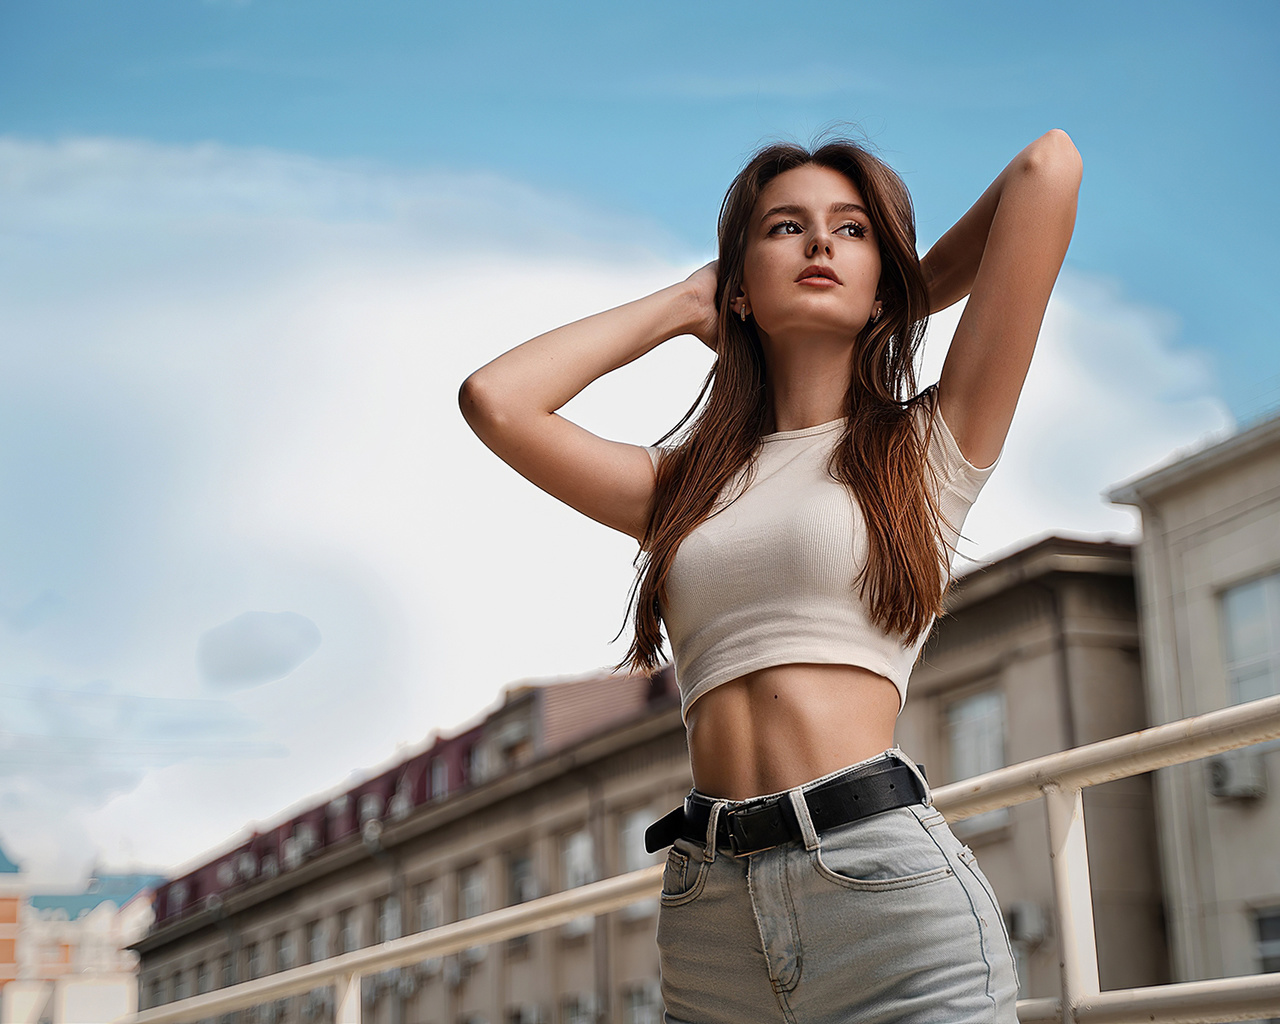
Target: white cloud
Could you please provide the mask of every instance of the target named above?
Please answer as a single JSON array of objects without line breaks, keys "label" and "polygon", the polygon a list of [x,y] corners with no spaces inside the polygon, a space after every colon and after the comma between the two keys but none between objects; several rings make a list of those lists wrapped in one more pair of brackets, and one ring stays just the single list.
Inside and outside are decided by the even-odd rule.
[{"label": "white cloud", "polygon": [[[1168,313],[1126,300],[1118,283],[1065,269],[1051,301],[1001,460],[965,524],[961,555],[982,560],[1046,533],[1099,535],[1132,540],[1139,535],[1134,512],[1106,501],[1102,495],[1111,486],[1166,459],[1175,448],[1221,438],[1233,428],[1232,416],[1216,393],[1206,353],[1176,346],[1177,323]],[[961,304],[931,322],[930,338],[949,339],[962,311]],[[929,345],[922,382],[937,380],[946,348]]]},{"label": "white cloud", "polygon": [[[623,646],[608,643],[621,625],[635,544],[575,514],[512,474],[469,433],[456,410],[456,389],[467,372],[532,334],[665,285],[693,268],[654,254],[672,249],[659,230],[491,176],[417,175],[267,152],[99,140],[46,144],[0,141],[0,556],[15,568],[0,584],[0,686],[29,687],[38,679],[72,694],[97,678],[117,697],[223,702],[224,713],[263,747],[150,766],[58,825],[38,807],[30,769],[0,778],[7,849],[37,862],[59,841],[65,864],[88,862],[97,843],[105,859],[176,865],[392,752],[475,715],[514,679],[576,672],[619,660]],[[1194,355],[1171,350],[1171,325],[1099,282],[1068,276],[1053,306],[1003,462],[967,525],[978,555],[1049,530],[1129,532],[1129,515],[1103,506],[1098,491],[1224,423],[1224,409],[1195,373]],[[693,339],[678,339],[590,388],[568,412],[603,435],[650,443],[683,413],[707,368],[709,355]],[[286,609],[312,623],[325,641],[283,678],[239,690],[210,692],[196,665],[200,636],[255,609]]]}]

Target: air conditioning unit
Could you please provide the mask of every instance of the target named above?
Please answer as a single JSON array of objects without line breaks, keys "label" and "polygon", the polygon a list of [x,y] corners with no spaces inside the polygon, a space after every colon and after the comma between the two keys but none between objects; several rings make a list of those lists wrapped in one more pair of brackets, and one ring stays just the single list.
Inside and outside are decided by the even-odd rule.
[{"label": "air conditioning unit", "polygon": [[238,874],[235,862],[231,860],[220,862],[217,868],[216,875],[219,885],[225,888],[234,885],[238,879]]},{"label": "air conditioning unit", "polygon": [[571,920],[562,925],[560,931],[562,938],[569,940],[574,940],[582,938],[594,931],[594,916],[590,914],[585,914]]},{"label": "air conditioning unit", "polygon": [[251,879],[257,874],[257,860],[251,852],[242,852],[236,859],[236,870],[240,878],[247,880]]},{"label": "air conditioning unit", "polygon": [[1210,793],[1215,797],[1223,799],[1251,800],[1266,796],[1267,788],[1264,763],[1260,751],[1244,748],[1226,751],[1209,758],[1208,765]]},{"label": "air conditioning unit", "polygon": [[434,977],[440,974],[443,968],[443,959],[440,957],[433,957],[418,964],[417,969],[421,979],[426,980]]},{"label": "air conditioning unit", "polygon": [[1045,939],[1045,919],[1041,906],[1036,902],[1023,900],[1010,902],[1005,912],[1006,922],[1010,940],[1014,942],[1021,942],[1033,947],[1038,945]]},{"label": "air conditioning unit", "polygon": [[462,950],[459,954],[459,958],[462,964],[466,967],[471,967],[483,962],[487,958],[488,946],[474,946]]}]

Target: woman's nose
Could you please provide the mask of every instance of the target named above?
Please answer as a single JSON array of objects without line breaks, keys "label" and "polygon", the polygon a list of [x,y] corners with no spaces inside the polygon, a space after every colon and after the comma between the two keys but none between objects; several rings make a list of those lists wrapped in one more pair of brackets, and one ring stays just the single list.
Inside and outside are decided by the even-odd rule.
[{"label": "woman's nose", "polygon": [[829,242],[819,236],[815,235],[809,242],[806,248],[806,258],[811,258],[817,254],[819,250],[823,250],[828,257],[833,253]]}]

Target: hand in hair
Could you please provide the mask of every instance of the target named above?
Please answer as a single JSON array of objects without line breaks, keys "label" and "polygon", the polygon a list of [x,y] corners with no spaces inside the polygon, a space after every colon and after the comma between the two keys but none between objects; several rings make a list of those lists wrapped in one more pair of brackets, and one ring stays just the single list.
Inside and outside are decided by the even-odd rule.
[{"label": "hand in hair", "polygon": [[697,304],[696,321],[690,332],[712,351],[716,349],[718,330],[718,313],[716,305],[716,293],[718,282],[718,261],[713,260],[696,271],[686,279],[686,283],[693,291],[694,300]]}]

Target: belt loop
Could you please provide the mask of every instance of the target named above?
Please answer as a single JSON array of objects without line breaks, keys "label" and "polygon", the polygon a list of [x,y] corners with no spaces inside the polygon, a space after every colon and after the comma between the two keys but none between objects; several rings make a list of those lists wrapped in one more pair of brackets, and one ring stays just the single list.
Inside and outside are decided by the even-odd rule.
[{"label": "belt loop", "polygon": [[720,816],[726,805],[726,801],[714,801],[708,816],[708,821],[703,860],[709,864],[714,863],[717,852],[716,835]]},{"label": "belt loop", "polygon": [[811,817],[803,789],[797,788],[788,791],[787,795],[800,827],[806,851],[811,852],[817,849],[819,845],[819,838]]},{"label": "belt loop", "polygon": [[927,806],[932,806],[932,794],[927,781],[912,758],[906,755],[896,744],[890,751],[904,764],[909,768],[919,781],[922,787],[924,795],[923,803]]}]

